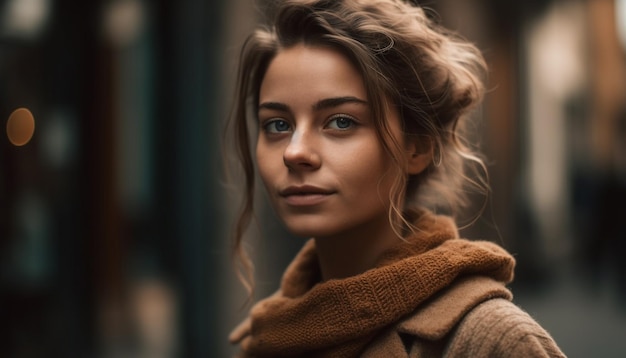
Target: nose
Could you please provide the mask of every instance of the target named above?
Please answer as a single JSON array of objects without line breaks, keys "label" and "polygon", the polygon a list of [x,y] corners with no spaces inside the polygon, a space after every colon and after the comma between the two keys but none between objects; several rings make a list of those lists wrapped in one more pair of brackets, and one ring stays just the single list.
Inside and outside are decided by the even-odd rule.
[{"label": "nose", "polygon": [[316,149],[315,139],[313,133],[309,133],[296,131],[293,134],[289,143],[285,149],[283,155],[284,164],[291,170],[314,170],[319,168],[321,164],[321,158]]}]

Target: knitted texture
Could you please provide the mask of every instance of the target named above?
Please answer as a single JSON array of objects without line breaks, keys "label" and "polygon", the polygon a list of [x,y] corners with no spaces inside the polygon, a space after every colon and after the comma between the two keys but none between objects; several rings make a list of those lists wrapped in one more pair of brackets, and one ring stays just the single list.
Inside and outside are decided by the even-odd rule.
[{"label": "knitted texture", "polygon": [[499,299],[495,299],[486,301],[474,309],[466,316],[458,327],[456,332],[445,353],[445,357],[508,357],[517,358],[534,357],[559,358],[566,357],[556,344],[550,334],[545,330],[525,312],[507,300]]},{"label": "knitted texture", "polygon": [[342,279],[319,282],[319,270],[314,240],[309,240],[287,269],[281,284],[281,292],[257,303],[251,310],[251,329],[241,343],[244,355],[258,357],[310,356],[323,357],[345,357],[356,356],[371,339],[385,327],[413,311],[422,303],[460,277],[471,275],[487,276],[504,283],[510,282],[513,277],[514,259],[500,247],[490,242],[459,239],[456,226],[449,218],[422,212],[416,222],[419,232],[398,243],[396,247],[382,254],[378,266],[357,276]]}]

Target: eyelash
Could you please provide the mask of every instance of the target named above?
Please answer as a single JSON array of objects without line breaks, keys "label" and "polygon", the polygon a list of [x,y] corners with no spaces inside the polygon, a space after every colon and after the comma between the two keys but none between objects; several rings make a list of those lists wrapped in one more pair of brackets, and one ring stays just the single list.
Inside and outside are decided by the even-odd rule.
[{"label": "eyelash", "polygon": [[344,131],[348,130],[358,124],[355,118],[349,115],[345,114],[338,114],[331,116],[329,121],[326,123],[325,128],[328,128],[331,123],[336,122],[341,119],[348,120],[349,124],[349,126],[345,128],[339,128],[341,127],[334,128],[330,128],[337,130]]},{"label": "eyelash", "polygon": [[[357,120],[352,116],[345,114],[336,114],[331,116],[324,126],[324,129],[328,129],[340,131],[346,131],[352,128],[358,124]],[[292,128],[291,124],[287,120],[279,118],[275,118],[265,121],[262,125],[262,129],[266,132],[272,134],[278,134],[287,132],[291,130]],[[336,126],[333,129],[331,126],[332,123],[335,123],[339,120],[347,120],[349,125],[346,127],[342,127]],[[276,128],[271,128],[273,125],[274,127],[279,124],[288,126],[283,130],[276,130]]]},{"label": "eyelash", "polygon": [[[263,123],[262,127],[265,132],[274,134],[283,133],[291,129],[291,126],[288,121],[287,121],[283,119],[278,118],[274,119],[271,119]],[[279,123],[283,123],[287,125],[288,129],[283,131],[273,130],[270,129],[270,126],[278,124]]]}]

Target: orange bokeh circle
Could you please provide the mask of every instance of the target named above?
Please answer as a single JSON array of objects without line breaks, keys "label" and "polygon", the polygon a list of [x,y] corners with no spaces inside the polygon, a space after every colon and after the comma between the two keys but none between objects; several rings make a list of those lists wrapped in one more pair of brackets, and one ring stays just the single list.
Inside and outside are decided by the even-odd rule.
[{"label": "orange bokeh circle", "polygon": [[28,143],[31,139],[34,133],[35,127],[35,121],[31,112],[25,108],[19,108],[12,112],[8,119],[6,129],[8,138],[11,143],[16,146],[22,146]]}]

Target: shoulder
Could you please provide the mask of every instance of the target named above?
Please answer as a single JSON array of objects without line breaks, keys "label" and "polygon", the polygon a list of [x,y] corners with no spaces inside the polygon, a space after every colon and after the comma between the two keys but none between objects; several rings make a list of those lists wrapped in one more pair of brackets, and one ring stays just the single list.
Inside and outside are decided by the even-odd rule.
[{"label": "shoulder", "polygon": [[[408,352],[413,356],[441,356],[448,339],[463,318],[477,306],[484,302],[497,298],[501,298],[505,301],[511,298],[511,294],[502,283],[487,277],[476,276],[459,279],[452,285],[432,297],[410,314],[404,317],[384,331],[370,343],[363,357],[396,356],[406,356]],[[382,355],[383,352],[395,352],[398,354]]]},{"label": "shoulder", "polygon": [[565,357],[548,332],[539,325],[533,318],[520,308],[508,300],[495,298],[484,302],[478,305],[465,315],[451,335],[445,355],[450,357],[463,356],[534,357]]},{"label": "shoulder", "polygon": [[512,297],[509,291],[501,283],[485,277],[469,277],[460,280],[390,327],[373,340],[364,352],[363,357],[397,356],[448,357],[565,357],[549,334],[529,315],[510,301]]}]

